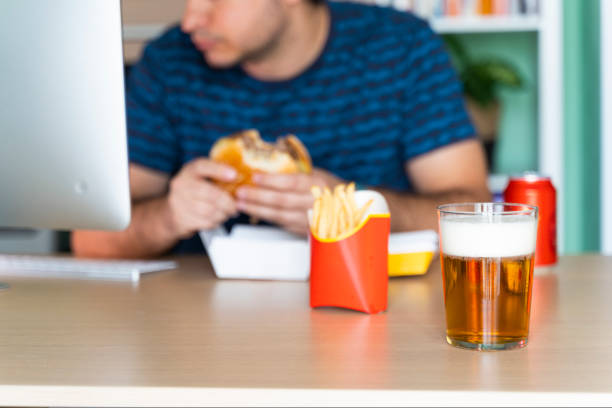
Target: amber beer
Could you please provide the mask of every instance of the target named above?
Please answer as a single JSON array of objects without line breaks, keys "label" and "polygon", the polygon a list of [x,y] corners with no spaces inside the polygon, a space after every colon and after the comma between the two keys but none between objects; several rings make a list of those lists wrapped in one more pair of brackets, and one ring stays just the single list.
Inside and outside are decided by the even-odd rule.
[{"label": "amber beer", "polygon": [[525,346],[528,340],[532,282],[537,225],[537,210],[530,206],[486,203],[482,204],[472,204],[454,212],[441,207],[440,220],[441,253],[447,328],[447,342],[456,346],[484,350],[499,350]]}]

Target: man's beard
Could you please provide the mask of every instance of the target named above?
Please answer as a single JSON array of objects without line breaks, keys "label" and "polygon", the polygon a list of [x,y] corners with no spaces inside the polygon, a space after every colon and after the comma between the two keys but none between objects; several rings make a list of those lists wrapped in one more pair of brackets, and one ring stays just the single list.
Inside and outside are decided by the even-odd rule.
[{"label": "man's beard", "polygon": [[282,38],[286,31],[287,23],[283,20],[279,25],[266,43],[255,49],[244,53],[235,64],[240,65],[247,63],[257,63],[266,60],[271,55],[275,53],[281,44]]}]

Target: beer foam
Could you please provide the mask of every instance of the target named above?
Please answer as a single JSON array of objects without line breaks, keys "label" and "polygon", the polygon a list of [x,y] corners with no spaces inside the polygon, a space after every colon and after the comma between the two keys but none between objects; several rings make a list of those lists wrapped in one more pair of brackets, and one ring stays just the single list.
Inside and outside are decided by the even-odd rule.
[{"label": "beer foam", "polygon": [[513,257],[529,255],[535,253],[537,230],[537,220],[533,217],[523,215],[501,216],[491,216],[483,214],[482,216],[449,215],[444,217],[440,220],[441,237],[441,249],[444,254],[462,257]]}]

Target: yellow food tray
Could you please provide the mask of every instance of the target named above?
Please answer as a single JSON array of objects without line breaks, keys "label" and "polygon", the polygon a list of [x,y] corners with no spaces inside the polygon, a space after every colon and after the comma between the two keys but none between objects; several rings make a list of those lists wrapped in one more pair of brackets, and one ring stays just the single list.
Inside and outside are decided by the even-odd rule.
[{"label": "yellow food tray", "polygon": [[420,275],[426,274],[434,256],[438,251],[438,237],[436,232],[432,230],[425,230],[420,231],[397,233],[390,234],[389,245],[389,258],[388,271],[390,277]]},{"label": "yellow food tray", "polygon": [[389,254],[389,276],[392,277],[400,276],[421,275],[426,274],[427,271],[434,255],[434,252],[419,252],[417,253],[393,254]]}]

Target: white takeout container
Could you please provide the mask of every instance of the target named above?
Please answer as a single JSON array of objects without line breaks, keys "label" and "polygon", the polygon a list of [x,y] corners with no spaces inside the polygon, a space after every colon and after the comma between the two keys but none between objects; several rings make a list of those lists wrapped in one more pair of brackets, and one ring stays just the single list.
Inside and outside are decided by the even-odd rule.
[{"label": "white takeout container", "polygon": [[288,280],[296,280],[303,281],[308,280],[310,272],[310,252],[307,238],[302,238],[276,227],[244,225],[235,225],[229,234],[220,228],[216,230],[200,232],[200,236],[205,246],[217,277],[228,279]]}]

